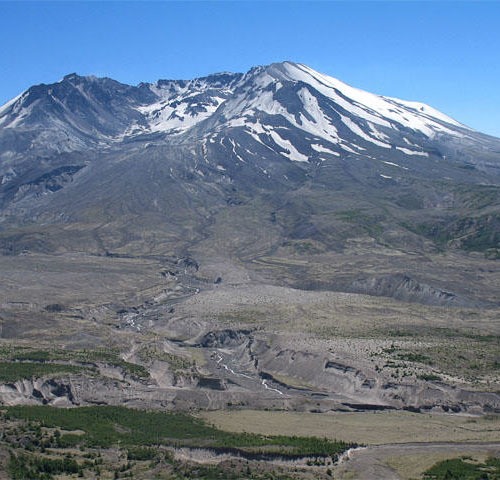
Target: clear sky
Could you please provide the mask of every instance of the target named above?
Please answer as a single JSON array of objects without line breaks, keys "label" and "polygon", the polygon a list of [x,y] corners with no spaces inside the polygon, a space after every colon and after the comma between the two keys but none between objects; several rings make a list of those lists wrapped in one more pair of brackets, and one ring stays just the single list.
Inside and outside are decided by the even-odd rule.
[{"label": "clear sky", "polygon": [[352,85],[375,93],[428,103],[471,127],[500,137],[500,2],[496,1],[337,1],[187,1],[87,2],[65,1],[8,2],[0,0],[0,105],[34,84],[55,82],[71,72],[109,77],[131,84],[163,78],[186,79],[221,71],[246,71],[252,66],[287,60],[303,63]]}]

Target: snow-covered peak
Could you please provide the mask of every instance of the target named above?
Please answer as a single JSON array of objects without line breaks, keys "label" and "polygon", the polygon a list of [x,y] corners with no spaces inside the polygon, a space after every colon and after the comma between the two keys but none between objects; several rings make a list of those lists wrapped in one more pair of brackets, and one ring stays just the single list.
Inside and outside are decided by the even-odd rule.
[{"label": "snow-covered peak", "polygon": [[[305,65],[289,62],[278,64],[271,64],[266,71],[280,80],[300,81],[308,84],[326,96],[336,101],[343,98],[351,102],[356,111],[367,120],[383,125],[387,125],[387,120],[391,120],[412,129],[418,130],[431,137],[435,132],[447,130],[440,124],[443,122],[463,128],[468,128],[455,120],[433,108],[423,103],[407,101],[378,95],[353,87],[333,77],[318,72]],[[365,111],[360,113],[359,109]]]},{"label": "snow-covered peak", "polygon": [[[206,135],[210,137],[215,129],[220,135],[228,128],[243,129],[257,141],[270,148],[276,148],[289,159],[304,161],[310,158],[311,152],[319,152],[339,155],[342,151],[350,154],[365,155],[374,148],[388,151],[392,149],[408,155],[427,156],[425,144],[439,135],[462,137],[472,131],[451,118],[427,105],[373,94],[353,87],[337,79],[320,73],[305,65],[291,62],[284,62],[253,68],[232,84],[232,88],[211,111],[205,111],[202,116],[183,118],[183,131],[189,130],[190,126],[210,117],[214,118]],[[298,134],[293,132],[301,131],[301,146],[297,145]],[[155,127],[161,129],[159,122]]]},{"label": "snow-covered peak", "polygon": [[33,87],[0,108],[0,127],[7,128],[22,126],[60,129],[92,140],[119,142],[129,137],[156,132],[164,133],[166,138],[187,134],[208,138],[223,134],[229,129],[236,128],[268,148],[274,149],[293,160],[305,161],[318,153],[336,155],[346,152],[350,154],[365,154],[372,149],[397,150],[409,155],[427,155],[423,144],[439,135],[458,137],[473,132],[446,115],[427,105],[373,94],[353,87],[335,78],[320,73],[305,65],[291,62],[283,62],[253,68],[244,74],[223,72],[189,80],[159,80],[154,84],[142,83],[136,87],[125,85],[108,78],[85,77],[74,74],[67,75],[59,82],[49,85],[42,84]]}]

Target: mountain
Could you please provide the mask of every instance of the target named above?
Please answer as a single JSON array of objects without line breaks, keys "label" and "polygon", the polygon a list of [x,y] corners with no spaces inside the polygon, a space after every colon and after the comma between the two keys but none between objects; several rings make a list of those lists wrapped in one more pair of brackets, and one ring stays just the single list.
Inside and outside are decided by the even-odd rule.
[{"label": "mountain", "polygon": [[[83,77],[71,73],[55,84],[34,86],[0,108],[0,250],[5,254],[83,252],[100,255],[163,255],[194,256],[200,264],[211,258],[228,257],[252,270],[262,270],[262,257],[308,258],[307,269],[285,264],[265,271],[275,282],[312,289],[322,288],[397,296],[433,303],[489,301],[495,295],[479,283],[470,293],[462,278],[407,266],[401,260],[413,265],[413,256],[443,251],[478,252],[490,258],[499,257],[500,221],[499,210],[500,140],[473,130],[425,104],[376,95],[359,90],[301,64],[286,62],[253,68],[245,74],[221,73],[191,80],[161,80],[132,87],[107,78]],[[378,266],[380,273],[367,275],[363,265],[333,276],[312,271],[317,260],[348,251],[355,242],[373,242],[374,252],[400,252]],[[401,275],[426,288],[408,287],[411,293],[398,294]]]},{"label": "mountain", "polygon": [[[425,104],[374,95],[354,88],[302,65],[287,62],[251,69],[246,75],[223,73],[188,81],[161,80],[154,84],[142,84],[136,87],[121,84],[111,79],[68,75],[56,84],[34,86],[2,107],[0,111],[0,127],[35,133],[42,128],[52,133],[37,141],[37,148],[49,147],[44,139],[51,141],[49,151],[74,151],[80,148],[136,139],[148,134],[161,133],[164,141],[180,142],[179,137],[213,140],[218,133],[234,129],[244,132],[255,140],[295,161],[312,161],[322,157],[317,154],[333,155],[348,154],[368,156],[362,153],[368,149],[387,153],[393,149],[405,154],[425,157],[433,154],[458,156],[474,146],[489,145],[492,139],[477,133]],[[283,134],[279,129],[290,129],[309,142],[292,144],[293,136]],[[497,162],[483,160],[481,166],[498,170]],[[449,153],[439,142],[453,144]]]},{"label": "mountain", "polygon": [[[59,82],[34,86],[0,108],[0,342],[5,362],[53,360],[35,368],[49,370],[48,374],[0,384],[0,403],[50,403],[56,405],[108,404],[167,409],[265,408],[319,411],[400,408],[422,411],[500,412],[498,365],[498,324],[500,275],[500,140],[473,130],[429,106],[364,92],[298,63],[285,62],[253,68],[246,73],[220,73],[192,80],[164,80],[132,86],[107,78],[67,75]],[[51,373],[65,363],[84,370],[71,376]]]}]

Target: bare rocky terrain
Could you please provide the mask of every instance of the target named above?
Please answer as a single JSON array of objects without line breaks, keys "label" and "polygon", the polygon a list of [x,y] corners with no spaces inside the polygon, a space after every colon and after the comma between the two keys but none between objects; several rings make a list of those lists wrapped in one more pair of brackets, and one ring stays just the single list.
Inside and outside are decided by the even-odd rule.
[{"label": "bare rocky terrain", "polygon": [[[99,372],[91,377],[72,375],[56,385],[25,380],[1,388],[3,401],[9,403],[22,401],[84,404],[96,402],[167,408],[224,408],[231,406],[298,409],[307,411],[400,409],[466,412],[476,414],[498,412],[498,377],[494,367],[498,350],[496,325],[499,310],[409,304],[382,297],[326,291],[308,291],[262,284],[244,276],[238,269],[220,282],[208,281],[209,269],[164,276],[157,261],[134,261],[130,259],[107,259],[106,275],[114,280],[107,281],[101,276],[102,262],[84,257],[78,258],[79,270],[68,273],[63,264],[76,259],[64,256],[47,258],[28,255],[11,266],[38,265],[41,269],[29,273],[45,294],[37,299],[36,289],[2,287],[16,293],[3,305],[2,322],[3,346],[11,349],[10,356],[24,352],[27,361],[31,350],[47,350],[47,362],[85,365],[90,362]],[[114,351],[116,356],[115,363],[105,361],[83,362],[80,354],[82,350]],[[144,378],[134,377],[121,366],[119,360],[140,365],[147,373]],[[71,276],[86,285],[76,293],[63,291]],[[99,283],[118,286],[118,291],[100,289]],[[88,298],[99,299],[103,303],[90,303]],[[231,272],[227,264],[219,270]],[[31,395],[34,390],[42,393],[39,397]],[[62,392],[63,400],[52,391]]]}]

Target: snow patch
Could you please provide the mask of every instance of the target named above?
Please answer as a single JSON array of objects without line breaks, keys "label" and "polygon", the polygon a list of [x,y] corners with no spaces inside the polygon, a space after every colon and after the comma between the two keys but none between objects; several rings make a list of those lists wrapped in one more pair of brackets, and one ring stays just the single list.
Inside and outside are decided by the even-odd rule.
[{"label": "snow patch", "polygon": [[176,98],[172,101],[164,100],[150,105],[138,107],[138,111],[144,115],[148,121],[150,131],[155,132],[168,132],[178,134],[183,132],[209,117],[218,109],[225,99],[217,96],[211,97],[210,101],[200,102],[191,102],[190,100],[193,95],[189,95],[180,100]]},{"label": "snow patch", "polygon": [[275,131],[271,131],[270,135],[274,142],[285,150],[285,152],[279,152],[283,155],[287,156],[290,160],[294,161],[303,162],[307,162],[309,157],[299,152],[289,140],[284,139]]},{"label": "snow patch", "polygon": [[320,153],[325,153],[334,155],[338,155],[338,153],[327,148],[319,144],[311,144],[311,148],[316,151]]},{"label": "snow patch", "polygon": [[382,161],[382,163],[393,166],[401,168],[400,165],[397,164],[392,162],[386,161]]},{"label": "snow patch", "polygon": [[358,152],[354,150],[344,143],[343,143],[339,145],[343,150],[347,150],[346,151],[354,154],[358,154]]},{"label": "snow patch", "polygon": [[339,138],[338,131],[332,123],[332,119],[327,116],[320,107],[316,97],[312,95],[308,89],[303,88],[297,93],[302,102],[306,111],[313,120],[312,122],[301,113],[300,118],[302,125],[298,124],[294,121],[293,122],[297,128],[299,128],[321,138],[325,138],[330,141],[334,140],[334,143],[338,143]]},{"label": "snow patch", "polygon": [[411,150],[403,147],[396,147],[396,149],[408,155],[411,155],[424,156],[428,157],[429,155],[427,152]]},{"label": "snow patch", "polygon": [[392,148],[389,144],[379,141],[369,136],[354,122],[348,117],[340,115],[343,123],[356,135],[362,138],[367,141],[383,148]]}]

